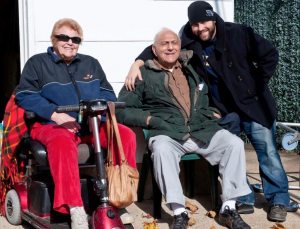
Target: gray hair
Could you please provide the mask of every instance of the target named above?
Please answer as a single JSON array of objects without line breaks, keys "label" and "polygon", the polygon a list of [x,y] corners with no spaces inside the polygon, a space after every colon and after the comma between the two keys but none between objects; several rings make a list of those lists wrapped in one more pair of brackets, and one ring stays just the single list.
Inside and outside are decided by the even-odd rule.
[{"label": "gray hair", "polygon": [[158,31],[154,37],[153,42],[154,47],[157,42],[159,38],[162,34],[166,32],[170,32],[174,34],[178,39],[180,43],[181,41],[177,33],[176,33],[172,30],[168,28],[164,27]]}]

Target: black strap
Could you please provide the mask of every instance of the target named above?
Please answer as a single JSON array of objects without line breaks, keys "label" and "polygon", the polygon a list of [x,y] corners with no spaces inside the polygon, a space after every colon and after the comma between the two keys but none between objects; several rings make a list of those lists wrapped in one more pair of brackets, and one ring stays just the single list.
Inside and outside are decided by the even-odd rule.
[{"label": "black strap", "polygon": [[73,84],[75,88],[76,92],[79,102],[79,104],[82,100],[81,99],[81,94],[78,86],[76,81],[74,77],[74,75],[77,71],[77,63],[75,66],[75,72],[70,71],[70,69],[68,65],[66,65],[67,69],[67,71]]}]

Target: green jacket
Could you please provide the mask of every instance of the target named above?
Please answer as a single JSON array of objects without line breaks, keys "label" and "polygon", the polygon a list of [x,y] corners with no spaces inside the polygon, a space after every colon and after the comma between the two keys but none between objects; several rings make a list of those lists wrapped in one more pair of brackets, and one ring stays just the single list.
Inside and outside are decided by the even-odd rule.
[{"label": "green jacket", "polygon": [[[157,67],[152,60],[146,61],[141,70],[143,81],[137,80],[135,91],[127,91],[124,86],[118,95],[118,101],[126,102],[126,108],[117,110],[117,120],[125,125],[142,127],[149,130],[149,137],[160,135],[166,135],[177,140],[184,140],[193,137],[207,144],[215,133],[222,128],[217,124],[217,120],[213,116],[213,112],[218,112],[216,109],[208,106],[208,87],[200,77],[196,73],[189,63],[189,61],[193,54],[192,51],[182,51],[179,60],[182,65],[183,69],[186,73],[190,90],[191,109],[189,118],[184,110],[178,103],[168,86],[169,76],[162,70]],[[146,125],[146,120],[149,115],[153,116],[151,117],[149,126]]]}]

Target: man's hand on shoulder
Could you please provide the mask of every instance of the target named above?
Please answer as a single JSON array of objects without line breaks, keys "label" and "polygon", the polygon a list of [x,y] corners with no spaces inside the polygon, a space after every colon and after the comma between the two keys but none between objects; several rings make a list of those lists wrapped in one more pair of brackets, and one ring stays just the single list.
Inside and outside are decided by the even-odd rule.
[{"label": "man's hand on shoulder", "polygon": [[135,89],[135,81],[138,76],[139,81],[140,80],[142,80],[142,74],[141,76],[140,66],[141,68],[144,64],[144,61],[140,60],[136,60],[131,66],[129,71],[125,80],[125,86],[127,90],[132,91]]}]

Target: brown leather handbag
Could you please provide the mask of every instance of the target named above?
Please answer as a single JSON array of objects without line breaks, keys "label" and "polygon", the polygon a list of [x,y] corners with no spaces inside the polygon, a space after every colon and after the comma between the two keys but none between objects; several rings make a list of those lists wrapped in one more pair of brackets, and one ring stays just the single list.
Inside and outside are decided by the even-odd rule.
[{"label": "brown leather handbag", "polygon": [[[108,102],[108,111],[106,119],[108,139],[108,152],[106,165],[106,169],[108,180],[108,189],[109,201],[112,206],[119,208],[124,208],[128,206],[137,200],[137,190],[139,178],[139,174],[137,169],[132,167],[128,164],[127,160],[124,155],[124,152],[116,119],[115,114],[115,106],[113,102]],[[120,162],[114,166],[114,158],[116,153],[119,153]]]}]

